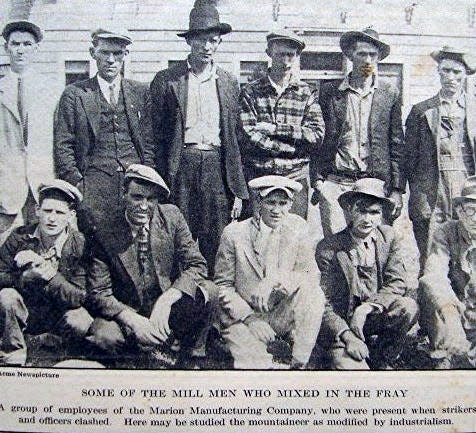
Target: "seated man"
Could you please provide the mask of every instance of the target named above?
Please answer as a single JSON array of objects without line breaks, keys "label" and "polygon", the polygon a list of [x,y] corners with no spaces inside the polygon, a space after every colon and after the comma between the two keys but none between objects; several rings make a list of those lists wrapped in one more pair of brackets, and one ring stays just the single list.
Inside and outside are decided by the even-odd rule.
[{"label": "seated man", "polygon": [[[187,360],[207,319],[205,280],[207,273],[206,263],[192,237],[184,218],[176,206],[160,202],[169,195],[169,189],[158,173],[152,168],[138,164],[132,164],[126,169],[123,200],[125,209],[121,221],[106,231],[98,231],[88,278],[88,307],[96,318],[86,339],[99,349],[105,362],[111,361],[116,364],[140,359],[145,352],[152,352],[157,356],[173,354],[167,350],[177,340],[181,348],[181,361]],[[165,361],[170,361],[170,357],[165,356]]]},{"label": "seated man", "polygon": [[325,303],[323,294],[319,287],[319,276],[305,222],[301,217],[289,213],[295,195],[303,187],[300,183],[282,176],[269,175],[256,178],[248,183],[257,201],[257,215],[246,220],[228,225],[224,230],[217,256],[215,270],[215,282],[219,288],[221,331],[234,360],[234,367],[238,369],[267,369],[279,367],[268,350],[275,342],[276,337],[290,337],[293,342],[291,368],[301,368],[307,365],[318,335]]},{"label": "seated man", "polygon": [[476,176],[470,176],[464,184],[460,196],[453,198],[453,206],[460,220],[451,220],[437,226],[430,243],[429,253],[420,282],[419,298],[422,315],[421,326],[429,335],[431,351],[430,356],[435,359],[435,369],[449,368],[476,367],[476,224]]},{"label": "seated man", "polygon": [[[388,368],[394,366],[400,355],[407,333],[418,320],[418,306],[412,298],[406,297],[405,269],[402,259],[402,247],[392,228],[382,224],[382,214],[393,211],[393,203],[386,197],[383,181],[373,178],[364,178],[357,181],[351,190],[340,195],[338,199],[346,217],[347,227],[343,231],[325,238],[317,245],[316,258],[321,274],[321,282],[323,290],[329,302],[329,306],[324,316],[321,334],[319,340],[323,346],[329,348],[333,369],[368,369],[367,357],[372,368]],[[375,344],[367,346],[368,338],[377,334]]]},{"label": "seated man", "polygon": [[83,338],[92,322],[92,318],[82,306],[86,293],[85,287],[86,279],[85,240],[82,234],[70,227],[70,223],[74,217],[76,207],[83,198],[78,189],[63,180],[54,180],[39,187],[39,204],[35,210],[40,223],[30,226],[22,226],[12,232],[0,249],[0,363],[8,365],[25,365],[27,350],[23,333],[38,334],[49,332],[62,336]]}]

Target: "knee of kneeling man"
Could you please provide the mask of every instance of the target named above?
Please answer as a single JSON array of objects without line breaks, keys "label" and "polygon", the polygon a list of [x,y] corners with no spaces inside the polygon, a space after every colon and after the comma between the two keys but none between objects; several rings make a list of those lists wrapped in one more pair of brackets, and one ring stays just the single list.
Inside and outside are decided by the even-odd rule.
[{"label": "knee of kneeling man", "polygon": [[124,336],[119,326],[116,322],[99,319],[95,319],[89,329],[87,339],[101,348],[107,350],[111,350],[116,349],[125,342]]},{"label": "knee of kneeling man", "polygon": [[5,288],[1,290],[0,291],[0,307],[4,309],[6,308],[10,308],[16,304],[20,299],[21,301],[21,296],[17,290],[13,288]]},{"label": "knee of kneeling man", "polygon": [[407,297],[401,297],[403,298],[399,298],[398,303],[403,309],[403,315],[407,321],[411,323],[415,322],[418,318],[419,314],[419,308],[417,303],[413,298]]},{"label": "knee of kneeling man", "polygon": [[66,328],[74,333],[79,336],[84,336],[88,331],[90,327],[93,322],[93,319],[90,315],[85,308],[79,308],[67,311],[64,315],[63,318]]}]

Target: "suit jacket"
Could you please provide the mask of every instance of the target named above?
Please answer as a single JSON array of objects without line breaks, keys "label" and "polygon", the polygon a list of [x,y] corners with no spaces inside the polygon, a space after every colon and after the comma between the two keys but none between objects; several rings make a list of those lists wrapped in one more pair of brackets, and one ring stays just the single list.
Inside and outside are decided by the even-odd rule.
[{"label": "suit jacket", "polygon": [[[57,274],[48,282],[44,284],[41,288],[50,299],[55,305],[68,309],[79,308],[83,303],[86,296],[86,269],[88,258],[84,235],[70,227],[67,239],[64,244],[59,261]],[[38,241],[33,235],[37,225],[23,226],[15,229],[0,248],[0,288],[15,288],[27,297],[32,290],[38,290],[38,284],[35,283],[35,288],[24,288],[20,278],[22,272],[15,264],[15,257],[20,251],[31,250],[38,253]]]},{"label": "suit jacket", "polygon": [[[186,62],[181,62],[176,66],[158,72],[151,84],[151,114],[155,140],[157,149],[157,163],[160,174],[168,181],[168,185],[173,185],[179,166],[184,143],[184,137],[188,84],[188,68]],[[220,107],[220,135],[224,158],[224,168],[228,188],[234,196],[244,199],[248,198],[247,187],[243,173],[242,162],[238,140],[239,126],[239,107],[238,103],[239,89],[237,81],[232,75],[221,68],[217,66],[217,88]]]},{"label": "suit jacket", "polygon": [[[58,177],[76,185],[82,180],[89,166],[89,158],[97,140],[100,117],[100,90],[97,78],[92,78],[69,85],[64,91],[60,100],[55,121],[54,146],[54,155],[55,165]],[[124,97],[126,114],[133,143],[143,164],[155,167],[155,156],[149,112],[147,108],[149,96],[148,89],[146,84],[122,78],[122,89]]]},{"label": "suit jacket", "polygon": [[[261,249],[258,244],[259,238],[259,224],[256,218],[250,218],[240,222],[234,222],[228,225],[223,232],[215,264],[215,283],[220,290],[221,310],[220,315],[221,322],[224,326],[228,326],[245,318],[254,312],[251,302],[251,298],[257,285],[265,278],[264,271],[264,258],[260,254]],[[269,276],[281,282],[291,292],[301,285],[301,281],[311,281],[315,282],[317,292],[319,285],[319,274],[314,257],[314,251],[310,243],[306,223],[301,217],[290,213],[281,228],[280,248],[277,252],[280,269],[280,275]]]},{"label": "suit jacket", "polygon": [[[125,218],[109,232],[98,232],[91,265],[89,269],[88,280],[89,299],[87,305],[93,314],[112,319],[128,306],[145,315],[150,314],[152,305],[146,305],[145,298],[140,289],[140,274],[136,251],[133,247],[133,239],[130,227]],[[160,288],[164,292],[172,287],[195,299],[197,286],[202,286],[207,275],[206,261],[200,253],[197,244],[193,239],[183,216],[175,205],[168,204],[160,204],[155,210],[150,225],[150,235],[151,249],[154,266]]]},{"label": "suit jacket", "polygon": [[[318,244],[316,251],[316,260],[321,272],[321,285],[331,308],[327,309],[324,315],[321,331],[324,339],[332,340],[343,330],[348,328],[347,322],[353,312],[353,296],[360,293],[357,269],[353,266],[349,252],[353,247],[352,241],[348,227],[340,232],[324,239]],[[378,281],[378,291],[366,301],[378,304],[386,308],[399,296],[404,296],[406,292],[406,272],[402,257],[402,246],[391,227],[381,225],[376,231],[376,239],[375,244]]]},{"label": "suit jacket", "polygon": [[18,88],[16,75],[9,73],[0,80],[0,135],[0,213],[13,214],[19,213],[25,203],[29,187],[37,200],[37,190],[39,185],[54,178],[53,155],[53,118],[59,92],[51,85],[51,81],[44,78],[40,74],[30,71],[24,75],[25,98],[28,114],[28,143],[25,147],[18,109],[17,100]]},{"label": "suit jacket", "polygon": [[[440,178],[439,161],[439,154],[440,146],[439,142],[441,122],[440,105],[439,95],[434,96],[413,106],[406,122],[406,176],[408,180],[410,189],[409,206],[409,215],[412,220],[429,220],[436,205],[437,195],[437,187]],[[469,140],[474,152],[476,141],[476,102],[473,96],[468,93],[466,97],[466,127]]]},{"label": "suit jacket", "polygon": [[[406,182],[403,175],[404,149],[401,109],[402,101],[398,90],[389,84],[380,80],[373,96],[369,125],[369,142],[370,154],[368,164],[368,172],[370,176],[385,180],[390,190],[394,189],[405,190]],[[311,167],[312,180],[325,177],[333,171],[333,166],[338,148],[339,140],[346,117],[347,107],[347,92],[339,89],[340,83],[325,83],[321,90],[319,100],[324,118],[326,131],[323,142],[322,150],[312,162]]]}]

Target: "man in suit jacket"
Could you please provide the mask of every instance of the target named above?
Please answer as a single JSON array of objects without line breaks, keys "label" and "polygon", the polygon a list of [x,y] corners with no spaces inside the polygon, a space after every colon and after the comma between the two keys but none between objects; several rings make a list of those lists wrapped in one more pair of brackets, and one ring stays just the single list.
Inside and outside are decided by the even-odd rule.
[{"label": "man in suit jacket", "polygon": [[284,366],[273,362],[272,346],[288,336],[293,342],[291,368],[306,368],[318,334],[326,301],[319,286],[319,274],[314,258],[305,221],[297,215],[289,213],[294,195],[300,191],[303,186],[298,182],[282,176],[269,175],[253,179],[248,186],[256,192],[258,215],[242,221],[232,223],[225,228],[217,255],[215,281],[219,289],[220,314],[219,318],[223,336],[234,359],[234,367],[238,369],[264,369],[279,368]]},{"label": "man in suit jacket", "polygon": [[138,163],[154,166],[154,156],[149,110],[145,109],[148,97],[148,89],[146,85],[121,77],[121,72],[131,39],[124,31],[100,28],[92,33],[91,57],[96,61],[98,72],[96,76],[90,79],[72,84],[65,89],[59,103],[55,127],[55,140],[54,149],[55,163],[58,176],[77,186],[84,194],[84,208],[93,218],[92,222],[82,218],[86,213],[79,214],[79,223],[84,231],[93,229],[86,224],[95,224],[98,229],[107,229],[122,212],[121,204],[123,175],[129,164]]},{"label": "man in suit jacket", "polygon": [[[316,258],[321,274],[321,284],[330,306],[325,313],[319,340],[323,346],[330,349],[332,366],[337,369],[367,369],[367,357],[373,368],[384,368],[396,366],[407,333],[416,322],[418,317],[418,306],[412,298],[406,297],[406,276],[402,257],[403,253],[401,244],[392,228],[381,224],[385,207],[389,213],[393,207],[393,202],[387,197],[383,181],[375,178],[364,178],[355,182],[353,189],[342,194],[338,201],[345,213],[349,225],[343,231],[325,238],[317,245]],[[378,335],[377,343],[369,348],[366,343],[371,335]]]},{"label": "man in suit jacket", "polygon": [[237,134],[239,114],[238,102],[239,88],[237,81],[232,75],[215,64],[213,59],[216,51],[221,42],[221,35],[231,32],[231,26],[220,22],[217,10],[213,6],[197,4],[191,11],[189,30],[178,35],[185,38],[191,50],[187,60],[171,68],[158,72],[151,84],[152,119],[157,149],[158,169],[170,186],[172,200],[179,207],[186,219],[194,238],[198,240],[200,249],[208,263],[210,273],[212,273],[217,249],[222,231],[232,218],[236,218],[241,214],[242,199],[248,199],[248,194],[244,178]]},{"label": "man in suit jacket", "polygon": [[38,188],[41,182],[46,182],[54,178],[53,159],[53,118],[59,92],[55,89],[50,80],[46,80],[33,66],[33,62],[43,36],[40,28],[30,21],[14,21],[7,24],[2,32],[5,42],[5,50],[10,60],[10,67],[5,76],[0,81],[0,160],[0,246],[14,228],[23,224],[28,225],[36,222],[35,206],[38,201]]},{"label": "man in suit jacket", "polygon": [[93,320],[82,305],[86,297],[86,268],[87,260],[84,236],[70,226],[76,208],[82,197],[80,192],[73,186],[62,180],[55,180],[39,187],[39,205],[36,211],[39,220],[39,224],[19,227],[9,236],[0,250],[0,320],[1,326],[0,363],[22,365],[26,363],[27,349],[23,333],[36,334],[51,332],[58,335],[79,338],[84,337]]},{"label": "man in suit jacket", "polygon": [[207,318],[205,303],[208,294],[205,289],[206,263],[191,235],[183,216],[175,205],[158,203],[170,194],[167,185],[153,168],[133,163],[128,168],[125,175],[124,198],[125,210],[120,221],[108,232],[98,232],[88,278],[89,294],[88,307],[96,318],[91,328],[87,339],[103,351],[105,357],[119,363],[128,357],[133,360],[141,356],[141,348],[160,352],[178,339],[184,357],[189,355]]},{"label": "man in suit jacket", "polygon": [[476,66],[467,54],[450,47],[445,47],[440,50],[434,51],[431,55],[438,64],[438,71],[442,88],[437,95],[413,106],[406,122],[406,146],[407,152],[406,175],[410,186],[409,215],[412,221],[415,236],[420,253],[420,263],[422,271],[435,226],[456,216],[452,208],[452,198],[458,195],[467,176],[475,175],[476,111],[476,103],[472,94],[464,91],[467,76],[476,72]]},{"label": "man in suit jacket", "polygon": [[379,78],[377,68],[378,63],[389,55],[390,47],[379,39],[378,33],[371,29],[343,33],[339,45],[346,57],[352,61],[352,71],[340,84],[330,83],[323,86],[319,100],[324,117],[326,132],[321,150],[317,153],[312,165],[312,179],[320,200],[320,210],[324,236],[328,236],[343,229],[346,225],[343,213],[337,204],[337,199],[341,193],[351,190],[356,180],[367,177],[377,178],[385,181],[387,194],[395,205],[391,220],[397,218],[401,211],[402,203],[402,194],[406,188],[403,176],[404,149],[401,113],[401,98],[398,90]]}]

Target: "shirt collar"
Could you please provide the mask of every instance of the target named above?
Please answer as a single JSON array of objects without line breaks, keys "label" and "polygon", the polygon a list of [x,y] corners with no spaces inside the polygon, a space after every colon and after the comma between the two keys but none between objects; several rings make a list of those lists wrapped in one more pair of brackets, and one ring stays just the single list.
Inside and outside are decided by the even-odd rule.
[{"label": "shirt collar", "polygon": [[268,74],[267,74],[265,82],[265,86],[271,86],[278,94],[284,92],[285,89],[292,87],[299,87],[299,81],[298,76],[297,78],[295,74],[291,74],[289,81],[282,86],[281,86],[274,82],[271,78],[268,69]]},{"label": "shirt collar", "polygon": [[[351,73],[349,73],[344,79],[339,86],[339,90],[342,91],[350,90],[357,93],[362,94],[361,90],[353,88],[350,82]],[[368,94],[373,93],[378,86],[378,75],[374,73],[372,83],[369,89]]]},{"label": "shirt collar", "polygon": [[367,237],[367,238],[362,239],[364,238],[355,237],[352,233],[350,229],[349,232],[351,240],[353,246],[360,246],[364,244],[366,242],[376,242],[377,237],[376,236],[376,230],[373,230]]},{"label": "shirt collar", "polygon": [[111,85],[112,85],[116,86],[114,88],[116,92],[118,92],[120,88],[121,84],[121,74],[118,74],[112,82],[110,83],[102,78],[99,74],[97,74],[97,78],[99,86],[104,95],[109,95],[109,89]]},{"label": "shirt collar", "polygon": [[[53,247],[55,250],[55,254],[57,258],[61,258],[62,250],[67,239],[68,239],[69,233],[69,229],[68,227],[58,236],[53,245],[48,251],[52,249]],[[42,240],[39,226],[38,224],[33,233],[29,235],[31,239],[35,239],[40,243],[38,244],[42,245]]]},{"label": "shirt collar", "polygon": [[190,75],[196,78],[200,81],[203,82],[207,81],[211,79],[216,79],[217,77],[217,68],[215,63],[213,62],[211,63],[211,67],[207,67],[202,73],[198,75],[193,72],[191,65],[188,58],[187,59],[186,61],[189,74]]},{"label": "shirt collar", "polygon": [[455,102],[462,108],[466,108],[466,99],[465,92],[462,90],[459,95],[455,98],[453,99],[449,99],[442,96],[441,89],[439,93],[439,98],[440,104],[447,104],[451,105]]},{"label": "shirt collar", "polygon": [[[136,237],[141,226],[134,224],[130,221],[128,217],[127,212],[125,212],[125,218],[131,230],[133,238],[135,238]],[[144,225],[146,230],[149,231],[150,229],[150,218],[149,221]]]}]

